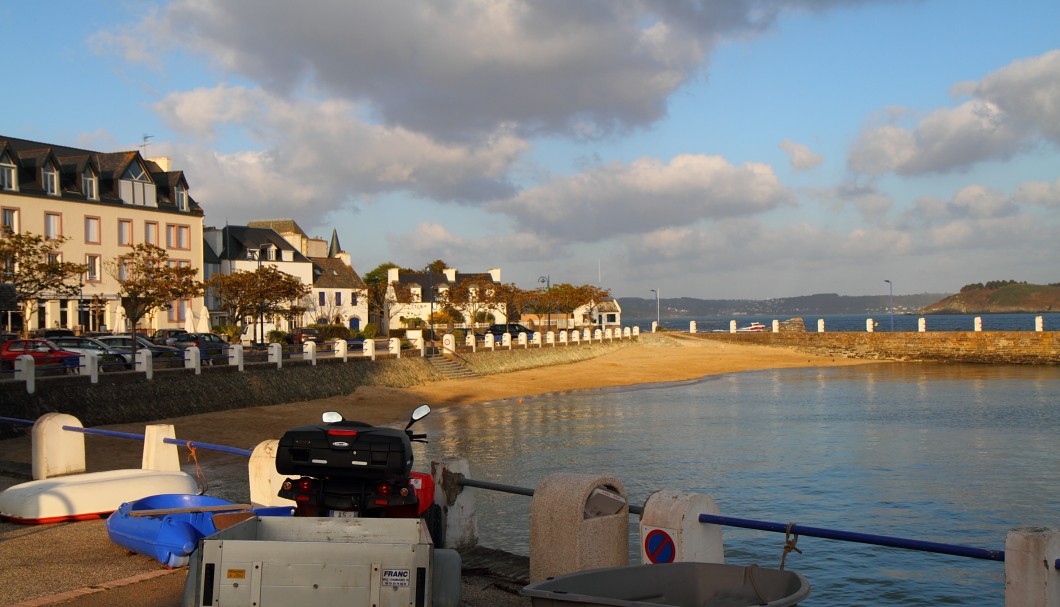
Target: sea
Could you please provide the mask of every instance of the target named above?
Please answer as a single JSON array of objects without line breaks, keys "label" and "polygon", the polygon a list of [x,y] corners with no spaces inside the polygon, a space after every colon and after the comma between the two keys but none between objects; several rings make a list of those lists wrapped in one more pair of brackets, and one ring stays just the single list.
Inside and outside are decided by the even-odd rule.
[{"label": "sea", "polygon": [[[723,515],[999,550],[1003,550],[1008,530],[1023,525],[1060,527],[1060,367],[972,365],[921,363],[877,363],[858,366],[757,371],[708,377],[694,381],[581,391],[488,402],[471,407],[437,410],[416,426],[432,442],[417,446],[417,469],[440,457],[466,457],[473,478],[532,488],[551,473],[572,472],[613,475],[623,483],[631,504],[642,504],[653,490],[665,489],[711,495]],[[813,588],[803,605],[984,606],[1004,603],[1004,563],[806,537],[786,559],[786,568],[803,573]],[[475,489],[481,545],[529,555],[529,497]],[[724,528],[727,563],[779,567],[784,541],[782,533]],[[636,516],[630,516],[630,563],[640,563]]]},{"label": "sea", "polygon": [[[773,320],[783,321],[795,317],[802,318],[807,331],[816,332],[819,319],[825,320],[825,332],[862,332],[866,330],[866,321],[871,318],[876,332],[917,332],[919,318],[925,318],[927,331],[974,331],[976,317],[981,318],[983,331],[1035,331],[1035,318],[1041,315],[1045,331],[1060,331],[1060,312],[1029,314],[930,315],[889,314],[885,312],[873,314],[838,314],[834,315],[796,314],[683,317],[664,317],[658,320],[662,329],[689,332],[690,321],[697,321],[697,332],[730,331],[730,321],[735,320],[739,328],[747,326],[752,322],[760,322],[770,328]],[[623,318],[623,326],[639,326],[641,331],[650,331],[654,318]]]}]

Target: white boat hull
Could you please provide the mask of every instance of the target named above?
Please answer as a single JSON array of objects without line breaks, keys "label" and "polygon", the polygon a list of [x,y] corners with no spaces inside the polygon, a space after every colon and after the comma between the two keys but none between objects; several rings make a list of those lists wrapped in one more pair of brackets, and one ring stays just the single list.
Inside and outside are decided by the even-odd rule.
[{"label": "white boat hull", "polygon": [[126,469],[70,475],[32,481],[13,486],[0,493],[0,517],[22,524],[44,524],[58,522],[102,518],[117,510],[123,503],[158,494],[199,494],[201,490],[195,478],[183,472],[167,472],[139,469]]}]

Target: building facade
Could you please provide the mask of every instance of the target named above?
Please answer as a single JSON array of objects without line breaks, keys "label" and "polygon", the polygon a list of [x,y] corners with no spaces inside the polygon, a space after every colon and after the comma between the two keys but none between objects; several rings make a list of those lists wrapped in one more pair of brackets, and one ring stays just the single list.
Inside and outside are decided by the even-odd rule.
[{"label": "building facade", "polygon": [[[463,317],[462,323],[465,327],[471,325],[484,325],[507,322],[506,306],[502,303],[494,303],[489,293],[479,291],[501,286],[501,272],[500,268],[493,268],[484,273],[461,273],[451,267],[439,272],[404,272],[397,268],[390,268],[388,272],[387,305],[388,326],[391,330],[431,324],[432,315],[438,316],[445,309],[452,309]],[[452,291],[466,285],[472,285],[468,293],[454,298]]]},{"label": "building facade", "polygon": [[[171,263],[197,268],[197,281],[203,279],[203,211],[190,194],[184,172],[170,170],[168,158],[145,159],[138,151],[106,153],[0,136],[0,214],[3,226],[15,233],[32,233],[56,240],[55,259],[87,265],[87,270],[80,278],[77,297],[42,297],[28,323],[29,330],[61,327],[84,331],[130,331],[120,300],[118,282],[109,269],[136,244],[147,243],[166,249]],[[167,309],[156,310],[144,318],[137,329],[149,333],[157,328],[183,328],[188,314],[202,314],[204,300],[200,297],[172,303]],[[0,321],[9,329],[23,327],[22,314],[8,310]]]}]

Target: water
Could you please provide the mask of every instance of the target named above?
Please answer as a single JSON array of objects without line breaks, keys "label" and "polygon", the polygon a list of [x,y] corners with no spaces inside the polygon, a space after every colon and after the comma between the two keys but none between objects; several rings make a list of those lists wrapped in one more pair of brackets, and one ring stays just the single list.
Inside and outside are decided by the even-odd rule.
[{"label": "water", "polygon": [[[891,316],[885,313],[866,315],[840,315],[790,314],[742,316],[721,316],[662,318],[660,324],[661,328],[687,332],[691,321],[697,321],[697,332],[729,331],[731,320],[736,320],[739,327],[744,327],[753,322],[760,322],[771,328],[773,320],[785,320],[796,316],[802,317],[807,331],[816,332],[819,319],[824,319],[826,332],[864,332],[866,327],[866,319],[872,318],[877,324],[874,331],[889,332],[891,327]],[[931,315],[923,316],[896,314],[893,318],[895,332],[918,332],[918,322],[921,317],[926,318],[927,331],[974,331],[974,318],[981,317],[984,331],[1035,331],[1035,317],[1042,316],[1045,331],[1060,331],[1060,313],[1036,314]],[[650,331],[654,318],[623,318],[623,325],[639,326],[642,331]]]},{"label": "water", "polygon": [[[419,462],[446,455],[468,458],[473,478],[531,487],[553,471],[577,471],[614,475],[624,483],[633,504],[642,504],[651,491],[664,488],[712,495],[725,515],[1003,550],[1007,530],[1020,525],[1060,526],[1060,368],[901,363],[835,368],[767,371],[720,376],[701,381],[626,389],[613,389],[504,401],[436,412],[418,425],[433,441],[417,455]],[[787,566],[806,575],[815,589],[807,605],[1003,605],[1005,564],[804,537],[797,544],[805,553],[788,555]],[[529,498],[493,492],[477,490],[481,544],[528,555]],[[783,545],[783,534],[725,528],[727,562],[777,567]],[[639,562],[636,517],[631,517],[631,562]]]}]

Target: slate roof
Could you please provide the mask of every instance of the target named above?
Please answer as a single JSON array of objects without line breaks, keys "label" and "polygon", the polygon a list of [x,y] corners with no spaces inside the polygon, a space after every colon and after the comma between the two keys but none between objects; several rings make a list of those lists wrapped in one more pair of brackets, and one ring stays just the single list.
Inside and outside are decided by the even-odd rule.
[{"label": "slate roof", "polygon": [[[119,182],[126,168],[133,162],[141,162],[151,181],[156,187],[158,209],[180,212],[175,205],[173,189],[178,183],[188,187],[182,171],[163,171],[156,163],[143,158],[138,151],[129,151],[106,153],[9,137],[0,134],[0,155],[7,150],[18,167],[19,177],[19,191],[4,193],[10,195],[44,196],[44,192],[39,175],[39,169],[51,158],[60,170],[60,198],[93,204],[125,204],[119,196]],[[98,173],[99,185],[98,189],[99,201],[87,199],[81,189],[81,173],[89,166]],[[189,214],[202,215],[203,210],[188,191]]]},{"label": "slate roof", "polygon": [[314,257],[310,259],[313,264],[314,288],[333,288],[364,289],[366,285],[356,271],[339,258],[328,258]]},{"label": "slate roof", "polygon": [[281,251],[293,251],[293,262],[309,262],[308,258],[278,233],[274,229],[261,227],[237,226],[232,225],[222,228],[221,249],[217,254],[219,259],[245,259],[248,250],[256,250],[266,245],[271,245]]},{"label": "slate roof", "polygon": [[407,286],[416,285],[420,287],[421,293],[421,302],[428,303],[436,299],[431,291],[432,284],[436,291],[441,287],[450,287],[468,279],[486,281],[498,285],[502,283],[493,280],[491,273],[465,273],[455,272],[455,281],[449,281],[445,273],[408,272],[400,271],[398,277],[398,283]]},{"label": "slate roof", "polygon": [[308,238],[308,236],[293,219],[271,219],[269,220],[257,220],[248,222],[247,226],[255,228],[269,228],[281,234],[286,233],[295,233]]}]

